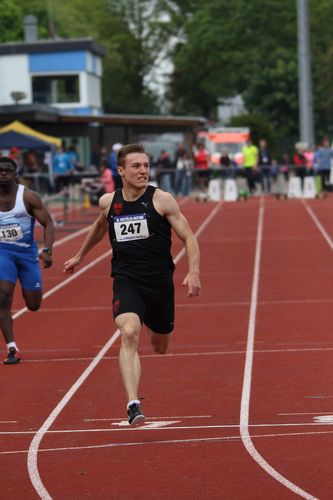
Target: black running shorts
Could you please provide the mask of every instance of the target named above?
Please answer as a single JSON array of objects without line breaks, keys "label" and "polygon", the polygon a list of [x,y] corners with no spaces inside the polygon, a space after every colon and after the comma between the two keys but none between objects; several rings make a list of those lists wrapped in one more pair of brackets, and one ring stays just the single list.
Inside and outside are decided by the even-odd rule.
[{"label": "black running shorts", "polygon": [[139,316],[141,323],[144,323],[153,333],[168,334],[172,332],[174,327],[174,287],[172,277],[163,278],[158,287],[153,287],[146,285],[135,283],[117,278],[114,279],[113,286],[113,312],[114,318],[121,314],[129,312],[135,313]]}]

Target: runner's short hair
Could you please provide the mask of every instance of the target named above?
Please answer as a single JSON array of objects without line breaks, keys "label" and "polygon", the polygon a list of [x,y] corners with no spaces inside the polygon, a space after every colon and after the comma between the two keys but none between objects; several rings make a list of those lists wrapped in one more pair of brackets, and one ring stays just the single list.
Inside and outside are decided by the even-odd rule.
[{"label": "runner's short hair", "polygon": [[145,154],[149,157],[143,145],[134,143],[135,144],[128,144],[124,146],[118,151],[117,158],[117,164],[120,166],[125,167],[126,156],[132,153],[141,153]]},{"label": "runner's short hair", "polygon": [[17,168],[17,165],[15,161],[11,158],[6,156],[0,156],[0,164],[4,163],[8,163],[12,164],[13,168],[14,166],[15,172]]}]

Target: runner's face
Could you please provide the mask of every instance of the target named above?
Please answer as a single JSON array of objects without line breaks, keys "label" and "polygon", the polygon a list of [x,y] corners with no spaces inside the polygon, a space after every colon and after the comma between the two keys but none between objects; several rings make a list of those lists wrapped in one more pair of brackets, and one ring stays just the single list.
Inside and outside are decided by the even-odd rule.
[{"label": "runner's face", "polygon": [[119,166],[119,172],[122,178],[123,182],[128,185],[139,188],[145,187],[148,183],[149,179],[149,160],[146,154],[142,153],[130,153],[126,158],[126,164],[125,168]]},{"label": "runner's face", "polygon": [[0,163],[0,185],[4,185],[11,184],[14,180],[16,176],[16,170],[12,164],[10,163]]}]

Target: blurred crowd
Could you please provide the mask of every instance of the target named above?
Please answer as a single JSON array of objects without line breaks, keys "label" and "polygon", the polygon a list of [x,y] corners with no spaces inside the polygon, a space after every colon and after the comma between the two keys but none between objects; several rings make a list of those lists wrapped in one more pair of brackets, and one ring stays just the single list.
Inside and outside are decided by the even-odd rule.
[{"label": "blurred crowd", "polygon": [[[199,141],[191,151],[182,143],[178,144],[173,154],[162,148],[157,158],[151,158],[151,181],[162,189],[171,193],[175,196],[187,197],[194,191],[203,194],[207,193],[210,179],[226,179],[243,178],[250,196],[259,192],[270,195],[279,176],[287,183],[291,175],[299,177],[302,185],[306,176],[315,176],[318,192],[325,193],[330,190],[333,180],[331,169],[333,165],[333,152],[329,139],[325,136],[315,149],[311,149],[306,144],[296,143],[294,154],[284,154],[279,161],[273,157],[266,139],[260,139],[257,146],[249,139],[242,150],[241,160],[237,159],[224,148],[218,158],[213,160],[204,143]],[[50,158],[49,165],[45,160],[44,153],[33,150],[22,151],[17,147],[10,148],[9,155],[18,165],[18,174],[20,182],[37,191],[40,186],[40,180],[35,184],[39,174],[44,173],[48,184],[48,191],[58,192],[75,183],[92,197],[94,203],[104,193],[113,191],[121,186],[121,180],[117,168],[117,153],[123,144],[117,142],[109,149],[103,145],[98,152],[92,154],[91,165],[95,170],[95,175],[85,178],[82,174],[86,169],[81,163],[76,145],[72,143],[66,148],[60,145]]]},{"label": "blurred crowd", "polygon": [[183,143],[179,145],[173,158],[167,151],[162,150],[159,157],[152,163],[155,170],[154,177],[158,185],[163,189],[172,193],[177,196],[189,196],[193,187],[200,193],[207,193],[209,181],[216,178],[225,179],[243,178],[246,184],[248,195],[253,195],[257,193],[270,194],[273,190],[278,178],[287,183],[291,176],[299,177],[303,187],[305,177],[311,176],[315,177],[318,192],[328,192],[333,182],[333,176],[330,171],[333,166],[333,151],[328,138],[324,137],[315,149],[309,148],[306,144],[300,143],[295,144],[295,150],[293,155],[285,153],[279,161],[273,157],[266,139],[260,139],[257,146],[249,139],[243,148],[241,156],[236,159],[224,149],[217,160],[210,155],[202,142],[197,143],[192,152],[187,151]]}]

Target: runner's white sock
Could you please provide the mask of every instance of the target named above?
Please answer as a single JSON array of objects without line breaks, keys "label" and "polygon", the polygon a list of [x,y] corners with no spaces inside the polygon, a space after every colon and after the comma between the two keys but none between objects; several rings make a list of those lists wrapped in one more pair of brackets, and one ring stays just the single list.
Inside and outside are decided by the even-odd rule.
[{"label": "runner's white sock", "polygon": [[130,406],[135,403],[136,404],[140,404],[140,401],[138,400],[130,400],[127,405],[127,408],[128,410]]},{"label": "runner's white sock", "polygon": [[11,342],[7,344],[8,351],[11,347],[13,347],[17,350],[18,350],[17,346],[15,342]]}]

